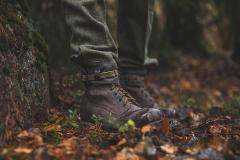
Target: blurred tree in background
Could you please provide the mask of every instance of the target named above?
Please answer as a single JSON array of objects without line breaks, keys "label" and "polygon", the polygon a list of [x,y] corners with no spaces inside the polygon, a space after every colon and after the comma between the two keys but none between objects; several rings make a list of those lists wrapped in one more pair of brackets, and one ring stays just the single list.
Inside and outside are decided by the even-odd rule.
[{"label": "blurred tree in background", "polygon": [[[239,23],[240,21],[238,12],[240,8],[239,1],[235,0],[204,0],[200,1],[186,0],[179,1],[169,0],[157,0],[155,8],[156,12],[155,22],[152,40],[152,52],[157,53],[159,58],[167,58],[173,54],[177,54],[176,49],[186,53],[201,55],[222,55],[229,59],[233,56],[235,57],[239,57],[238,51],[239,49]],[[163,59],[162,63],[167,59]]]},{"label": "blurred tree in background", "polygon": [[[156,0],[155,9],[155,20],[153,28],[154,33],[151,38],[150,53],[153,56],[158,58],[161,66],[168,66],[168,64],[174,63],[180,56],[187,54],[200,56],[219,55],[223,56],[228,60],[239,58],[240,34],[240,17],[239,13],[240,7],[240,0],[200,0],[202,1],[186,0],[177,1],[175,0]],[[69,61],[70,51],[69,47],[70,33],[65,23],[64,16],[64,7],[60,0],[43,0],[39,1],[34,1],[34,5],[33,16],[46,39],[49,45],[50,56],[49,58],[52,77],[52,82],[60,92],[64,92],[64,88],[59,90],[60,82],[63,81],[62,73],[71,72],[78,72],[78,69]],[[116,33],[117,21],[116,17],[117,13],[117,0],[106,0],[108,11],[108,21],[109,27],[113,34],[113,36],[116,40]]]},{"label": "blurred tree in background", "polygon": [[[237,52],[239,44],[239,13],[240,5],[238,0],[200,0],[202,1],[184,0],[179,1],[173,0],[156,0],[155,9],[156,12],[154,26],[154,33],[152,37],[150,51],[159,57],[163,54],[169,54],[164,52],[168,52],[176,49],[180,49],[186,53],[197,53],[204,55],[215,53],[225,55],[229,57],[232,55],[237,56],[236,52]],[[54,56],[49,60],[54,59],[53,63],[55,68],[61,68],[63,64],[60,60],[66,60],[69,55],[69,45],[70,33],[64,21],[64,7],[59,0],[44,0],[40,1],[35,1],[34,17],[37,21],[49,44],[49,48],[52,55],[59,55],[56,57]],[[117,0],[106,0],[108,11],[108,18],[109,26],[113,34],[114,38],[116,38],[116,30]]]}]

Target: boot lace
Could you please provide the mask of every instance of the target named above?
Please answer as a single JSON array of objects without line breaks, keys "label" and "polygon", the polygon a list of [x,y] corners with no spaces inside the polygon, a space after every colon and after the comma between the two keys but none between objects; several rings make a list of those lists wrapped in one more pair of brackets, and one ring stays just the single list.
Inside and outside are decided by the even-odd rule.
[{"label": "boot lace", "polygon": [[113,93],[114,91],[114,96],[118,96],[118,99],[119,101],[124,103],[124,105],[131,104],[137,105],[137,103],[135,99],[126,91],[119,85],[113,85],[112,88]]}]

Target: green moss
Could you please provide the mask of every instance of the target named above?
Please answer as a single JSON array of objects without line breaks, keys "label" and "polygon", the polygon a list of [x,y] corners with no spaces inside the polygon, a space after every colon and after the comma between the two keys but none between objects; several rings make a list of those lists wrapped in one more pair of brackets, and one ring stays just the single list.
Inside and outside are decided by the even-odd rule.
[{"label": "green moss", "polygon": [[240,116],[240,97],[234,97],[230,99],[231,100],[226,101],[223,108],[225,113],[228,114],[236,116]]},{"label": "green moss", "polygon": [[45,40],[40,33],[36,32],[33,32],[32,34],[32,38],[33,44],[36,48],[39,48],[37,49],[45,54],[47,53],[47,44]]},{"label": "green moss", "polygon": [[27,0],[18,0],[18,2],[20,5],[22,9],[24,15],[27,16],[30,11],[31,5],[31,1]]},{"label": "green moss", "polygon": [[11,72],[10,66],[6,66],[8,65],[4,66],[2,70],[4,75],[8,76],[12,73]]},{"label": "green moss", "polygon": [[9,50],[10,46],[8,42],[4,39],[0,39],[0,51],[5,52]]},{"label": "green moss", "polygon": [[39,52],[38,53],[36,59],[36,67],[39,71],[44,72],[47,70],[47,60],[46,55],[43,54],[45,53]]}]

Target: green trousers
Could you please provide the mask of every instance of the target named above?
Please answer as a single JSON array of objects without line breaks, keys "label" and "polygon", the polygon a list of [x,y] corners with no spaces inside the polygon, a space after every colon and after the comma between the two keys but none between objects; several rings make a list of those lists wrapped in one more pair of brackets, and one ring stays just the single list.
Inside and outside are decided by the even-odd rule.
[{"label": "green trousers", "polygon": [[[153,14],[153,8],[154,0],[119,0],[118,19],[118,45],[114,42],[106,22],[106,8],[104,0],[63,0],[66,8],[66,20],[72,31],[71,47],[73,51],[72,60],[81,66],[83,74],[92,75],[115,70],[118,70],[123,73],[138,74],[145,74],[145,65],[148,60],[148,45],[152,28]],[[117,79],[109,79],[110,83]]]}]

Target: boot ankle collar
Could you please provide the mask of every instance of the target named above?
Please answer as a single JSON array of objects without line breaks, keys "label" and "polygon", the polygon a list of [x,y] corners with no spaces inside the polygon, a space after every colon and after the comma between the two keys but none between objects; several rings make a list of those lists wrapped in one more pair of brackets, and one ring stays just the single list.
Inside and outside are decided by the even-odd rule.
[{"label": "boot ankle collar", "polygon": [[101,73],[87,74],[82,74],[80,78],[81,80],[85,82],[92,81],[97,81],[107,79],[118,77],[119,74],[117,70],[111,70],[113,71],[99,72]]}]

